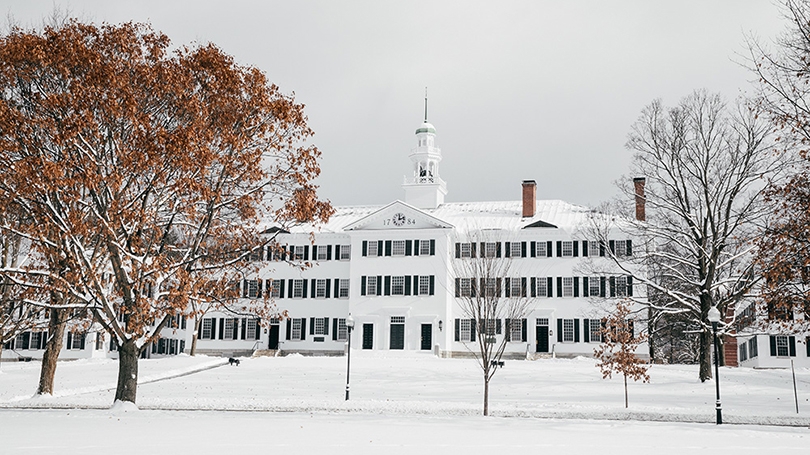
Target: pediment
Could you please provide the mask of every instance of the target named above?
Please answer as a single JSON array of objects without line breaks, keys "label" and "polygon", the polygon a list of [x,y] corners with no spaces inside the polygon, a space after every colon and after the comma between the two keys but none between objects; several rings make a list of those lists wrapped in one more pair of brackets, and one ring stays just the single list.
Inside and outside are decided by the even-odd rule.
[{"label": "pediment", "polygon": [[344,231],[357,230],[395,230],[418,229],[454,228],[452,225],[417,208],[401,201],[397,200],[362,218],[344,227]]}]

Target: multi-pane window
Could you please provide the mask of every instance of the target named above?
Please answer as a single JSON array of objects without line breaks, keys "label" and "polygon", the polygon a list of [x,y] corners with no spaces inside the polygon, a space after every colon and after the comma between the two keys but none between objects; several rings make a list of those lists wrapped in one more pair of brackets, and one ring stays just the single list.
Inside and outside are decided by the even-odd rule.
[{"label": "multi-pane window", "polygon": [[[459,278],[459,297],[471,297],[471,278]],[[420,292],[421,290],[421,282],[420,284]]]},{"label": "multi-pane window", "polygon": [[350,260],[351,254],[351,245],[340,245],[340,252],[339,259],[342,260]]},{"label": "multi-pane window", "polygon": [[484,278],[484,287],[486,295],[491,297],[497,295],[497,278]]},{"label": "multi-pane window", "polygon": [[757,338],[756,336],[751,338],[748,342],[749,347],[748,348],[750,358],[754,358],[758,356],[758,351]]},{"label": "multi-pane window", "polygon": [[[41,345],[42,332],[31,332],[30,335],[29,349],[34,350],[39,349],[40,343]],[[97,336],[97,340],[100,338],[103,344],[103,334],[98,332]],[[96,349],[101,349],[100,347]]]},{"label": "multi-pane window", "polygon": [[543,241],[537,241],[535,247],[535,255],[538,257],[546,257],[548,256],[547,247],[547,243]]},{"label": "multi-pane window", "polygon": [[403,316],[391,316],[390,320],[391,324],[404,324],[405,322],[405,317]]},{"label": "multi-pane window", "polygon": [[628,295],[627,282],[627,276],[615,276],[616,297],[623,297]]},{"label": "multi-pane window", "polygon": [[379,256],[378,251],[378,242],[376,241],[369,241],[367,245],[367,256],[372,257]]},{"label": "multi-pane window", "polygon": [[589,319],[589,334],[591,342],[602,342],[601,320],[599,319]]},{"label": "multi-pane window", "polygon": [[84,340],[85,334],[78,333],[74,333],[72,336],[71,345],[67,348],[70,349],[78,350],[82,349],[82,343]]},{"label": "multi-pane window", "polygon": [[487,336],[492,336],[496,335],[496,320],[494,319],[487,319],[486,321],[485,328],[485,332]]},{"label": "multi-pane window", "polygon": [[293,282],[293,297],[296,298],[302,298],[303,296],[304,284],[304,280],[302,279],[294,279]]},{"label": "multi-pane window", "polygon": [[247,297],[250,298],[255,298],[259,297],[259,287],[258,280],[247,280]]},{"label": "multi-pane window", "polygon": [[597,241],[588,241],[588,255],[592,257],[599,256],[600,254],[600,243]]},{"label": "multi-pane window", "polygon": [[747,343],[743,343],[739,345],[739,360],[742,361],[746,361],[748,358],[747,347]]},{"label": "multi-pane window", "polygon": [[405,276],[391,276],[391,295],[404,295],[405,281]]},{"label": "multi-pane window", "polygon": [[346,324],[346,318],[339,318],[337,324],[337,333],[336,337],[338,341],[343,341],[347,340],[348,336],[348,330]]},{"label": "multi-pane window", "polygon": [[326,251],[332,246],[328,245],[317,245],[316,259],[320,261],[327,260],[328,256],[328,252]]},{"label": "multi-pane window", "polygon": [[625,256],[626,254],[626,241],[622,240],[619,240],[614,242],[614,252],[616,256]]},{"label": "multi-pane window", "polygon": [[562,256],[565,257],[572,257],[573,255],[573,241],[563,241],[561,242],[562,250]]},{"label": "multi-pane window", "polygon": [[349,296],[349,286],[350,280],[348,279],[340,279],[339,282],[338,298],[348,298]]},{"label": "multi-pane window", "polygon": [[315,318],[314,321],[314,334],[317,335],[324,335],[325,333],[325,318]]},{"label": "multi-pane window", "polygon": [[539,326],[548,326],[549,324],[549,319],[547,318],[537,318],[536,321],[536,325]]},{"label": "multi-pane window", "polygon": [[788,336],[780,335],[775,336],[776,342],[776,352],[778,357],[789,357],[789,340]]},{"label": "multi-pane window", "polygon": [[497,251],[497,243],[495,242],[486,242],[485,245],[485,257],[489,258],[493,258],[496,257]]},{"label": "multi-pane window", "polygon": [[465,258],[470,258],[472,253],[472,245],[469,243],[461,243],[460,246],[460,257]]},{"label": "multi-pane window", "polygon": [[562,290],[562,296],[565,297],[572,297],[573,295],[573,277],[563,277],[562,280],[563,289]]},{"label": "multi-pane window", "polygon": [[600,277],[590,277],[588,281],[588,287],[589,295],[593,297],[600,296],[601,294],[601,281]]},{"label": "multi-pane window", "polygon": [[291,333],[290,340],[301,340],[302,332],[302,319],[298,318],[291,319]]},{"label": "multi-pane window", "polygon": [[377,280],[377,276],[368,276],[367,278],[366,285],[367,289],[366,290],[367,295],[376,295],[377,293],[377,287],[378,285]]},{"label": "multi-pane window", "polygon": [[271,297],[276,298],[280,298],[281,295],[280,290],[280,284],[274,280],[267,280],[267,286],[269,286],[269,290]]},{"label": "multi-pane window", "polygon": [[511,319],[510,322],[510,341],[522,341],[522,329],[523,329],[522,325],[523,321],[520,319]]},{"label": "multi-pane window", "polygon": [[419,281],[418,285],[419,295],[428,295],[430,292],[430,276],[418,276]]},{"label": "multi-pane window", "polygon": [[471,319],[461,319],[459,322],[459,337],[460,341],[471,341]]},{"label": "multi-pane window", "polygon": [[522,255],[522,246],[521,242],[511,242],[510,245],[510,256],[514,258],[517,257],[521,257]]},{"label": "multi-pane window", "polygon": [[392,241],[392,255],[395,256],[404,256],[405,254],[405,241],[403,240],[396,240]]},{"label": "multi-pane window", "polygon": [[245,338],[249,340],[253,340],[258,339],[257,320],[255,319],[248,319],[247,321]]},{"label": "multi-pane window", "polygon": [[513,297],[519,297],[523,295],[522,282],[521,278],[517,277],[513,277],[510,281],[510,295]]},{"label": "multi-pane window", "polygon": [[296,260],[302,260],[304,257],[304,247],[302,246],[295,246],[294,248],[294,252],[293,259]]},{"label": "multi-pane window", "polygon": [[326,296],[326,290],[327,280],[325,279],[316,279],[315,296],[317,298],[325,298]]},{"label": "multi-pane window", "polygon": [[210,318],[205,318],[202,322],[202,330],[201,339],[212,339],[212,326],[213,320]]},{"label": "multi-pane window", "polygon": [[226,340],[230,340],[234,339],[233,334],[234,336],[234,330],[236,319],[232,318],[226,318],[224,322],[224,333],[223,338]]},{"label": "multi-pane window", "polygon": [[430,241],[428,240],[421,240],[419,244],[419,255],[422,256],[430,255]]},{"label": "multi-pane window", "polygon": [[548,288],[548,281],[546,277],[538,277],[536,280],[536,293],[537,297],[546,297],[550,296],[550,291]]},{"label": "multi-pane window", "polygon": [[563,342],[574,342],[574,319],[563,319]]}]

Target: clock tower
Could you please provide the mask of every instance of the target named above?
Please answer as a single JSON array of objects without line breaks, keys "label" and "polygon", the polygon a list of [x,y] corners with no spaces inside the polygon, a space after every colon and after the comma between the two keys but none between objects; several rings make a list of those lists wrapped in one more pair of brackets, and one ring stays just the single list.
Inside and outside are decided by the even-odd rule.
[{"label": "clock tower", "polygon": [[444,203],[444,198],[447,193],[446,184],[439,176],[439,163],[442,158],[440,149],[435,146],[436,131],[433,125],[428,123],[427,110],[427,92],[425,99],[425,116],[424,121],[416,131],[417,147],[412,150],[409,156],[413,166],[413,175],[404,179],[403,187],[405,191],[405,202],[416,207],[424,209],[434,209]]}]

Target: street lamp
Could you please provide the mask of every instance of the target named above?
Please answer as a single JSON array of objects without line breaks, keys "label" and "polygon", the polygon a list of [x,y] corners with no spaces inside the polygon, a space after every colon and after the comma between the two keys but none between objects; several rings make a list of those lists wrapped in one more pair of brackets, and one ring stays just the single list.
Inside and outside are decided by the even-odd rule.
[{"label": "street lamp", "polygon": [[715,368],[716,390],[716,424],[722,424],[722,413],[720,396],[719,375],[719,353],[717,331],[718,324],[721,318],[720,312],[716,307],[712,307],[708,312],[707,319],[711,322],[713,331],[714,343]]},{"label": "street lamp", "polygon": [[351,341],[352,337],[351,334],[355,324],[356,323],[350,313],[345,323],[348,331],[348,340],[347,363],[347,372],[346,387],[345,400],[348,401],[349,399],[350,385],[349,386],[350,372],[350,363],[351,345]]}]

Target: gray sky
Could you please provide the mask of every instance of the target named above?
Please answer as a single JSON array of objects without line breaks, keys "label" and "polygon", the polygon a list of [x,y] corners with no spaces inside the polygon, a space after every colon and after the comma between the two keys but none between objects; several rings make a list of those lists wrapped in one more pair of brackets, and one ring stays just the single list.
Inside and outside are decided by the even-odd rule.
[{"label": "gray sky", "polygon": [[778,8],[768,0],[590,1],[285,1],[118,1],[0,0],[0,7],[24,25],[36,25],[57,6],[94,22],[148,21],[178,45],[211,41],[242,63],[257,66],[286,93],[295,92],[297,101],[305,103],[310,125],[316,133],[313,141],[323,153],[320,195],[338,205],[383,204],[403,197],[402,178],[411,171],[408,155],[415,144],[414,131],[422,121],[424,88],[429,90],[429,120],[437,128],[437,144],[444,154],[439,173],[448,184],[447,201],[519,200],[521,180],[536,179],[539,197],[593,206],[617,193],[612,182],[627,173],[631,154],[623,147],[630,127],[646,104],[660,97],[670,106],[698,87],[721,93],[729,100],[751,90],[751,74],[740,66],[745,34],[751,32],[770,43],[785,27]]}]

